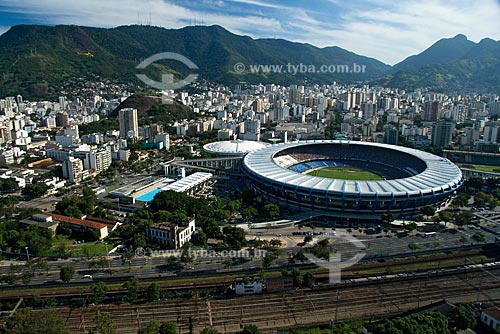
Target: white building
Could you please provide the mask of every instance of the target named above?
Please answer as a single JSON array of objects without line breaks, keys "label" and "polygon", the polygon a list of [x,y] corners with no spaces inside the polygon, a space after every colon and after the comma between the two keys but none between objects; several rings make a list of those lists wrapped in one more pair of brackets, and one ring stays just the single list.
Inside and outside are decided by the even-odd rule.
[{"label": "white building", "polygon": [[163,143],[163,149],[167,150],[167,152],[170,148],[170,141],[169,134],[167,133],[159,133],[155,135],[154,142],[158,144],[159,143]]},{"label": "white building", "polygon": [[83,163],[80,159],[72,157],[68,157],[68,159],[64,161],[62,167],[63,177],[69,181],[71,183],[77,183],[83,180],[84,171],[83,167]]},{"label": "white building", "polygon": [[137,138],[139,133],[138,128],[138,120],[137,109],[129,108],[125,108],[120,110],[119,111],[119,118],[120,134],[120,138]]},{"label": "white building", "polygon": [[146,229],[146,236],[149,241],[157,243],[163,246],[178,249],[183,247],[186,243],[190,241],[193,234],[195,230],[195,220],[194,218],[182,224],[176,224],[167,222],[155,224],[153,226]]},{"label": "white building", "polygon": [[112,162],[111,152],[111,148],[109,145],[98,150],[94,150],[88,153],[87,157],[88,161],[88,169],[93,169],[97,175],[98,174],[108,169]]},{"label": "white building", "polygon": [[246,277],[248,278],[244,278],[236,279],[236,280],[234,284],[235,292],[238,295],[251,294],[257,294],[262,293],[263,289],[263,283],[261,278],[259,277]]},{"label": "white building", "polygon": [[495,306],[493,306],[486,309],[481,312],[480,321],[488,326],[494,330],[495,330],[499,327],[500,323],[500,308]]}]

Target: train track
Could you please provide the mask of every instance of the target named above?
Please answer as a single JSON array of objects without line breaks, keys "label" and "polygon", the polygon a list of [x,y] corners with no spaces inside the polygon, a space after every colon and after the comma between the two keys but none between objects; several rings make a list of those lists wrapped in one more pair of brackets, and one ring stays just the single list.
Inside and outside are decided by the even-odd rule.
[{"label": "train track", "polygon": [[53,310],[64,318],[68,330],[72,333],[83,333],[93,326],[94,317],[97,310],[110,312],[120,334],[136,333],[140,324],[155,319],[161,321],[172,321],[178,324],[179,333],[189,333],[191,327],[194,334],[211,325],[222,333],[235,333],[240,331],[242,326],[248,324],[256,324],[265,334],[281,329],[325,323],[330,321],[374,318],[397,314],[444,299],[454,302],[465,302],[484,301],[495,302],[500,300],[500,268],[492,268],[489,274],[479,270],[464,272],[443,276],[421,276],[409,277],[396,281],[372,281],[365,284],[331,287],[320,289],[238,297],[226,299],[194,299],[182,301],[166,301],[137,305],[91,306],[77,309],[61,308]]},{"label": "train track", "polygon": [[[464,259],[489,252],[490,248],[486,247],[482,247],[477,249],[471,249],[456,253],[433,256],[432,258],[426,257],[411,258],[411,254],[409,254],[410,258],[391,260],[384,262],[367,262],[357,264],[350,268],[343,270],[342,278],[351,278],[362,277],[357,272],[370,269],[383,269],[388,272],[392,272],[391,268],[400,268],[412,264],[432,261],[437,262],[441,260]],[[72,286],[52,284],[33,288],[24,286],[18,287],[6,287],[0,296],[0,300],[15,299],[32,296],[35,290],[40,297],[52,297],[56,298],[65,297],[79,297],[93,294],[89,288],[89,283]],[[163,290],[203,289],[220,287],[222,283],[229,287],[231,282],[216,276],[207,276],[202,282],[198,279],[192,280],[188,278],[183,278],[185,281],[176,280],[172,282],[167,279],[163,281],[159,282]],[[329,271],[321,269],[315,270],[315,277],[318,279],[328,279]],[[111,288],[107,294],[121,294],[126,293],[126,289],[118,285]],[[312,268],[312,265],[304,265],[306,269]],[[123,277],[124,281],[134,276]],[[113,280],[120,283],[119,277],[118,277]],[[222,273],[225,275],[230,274],[234,275],[236,273]],[[152,278],[151,280],[157,281],[159,278]],[[245,276],[245,273],[240,274]]]}]

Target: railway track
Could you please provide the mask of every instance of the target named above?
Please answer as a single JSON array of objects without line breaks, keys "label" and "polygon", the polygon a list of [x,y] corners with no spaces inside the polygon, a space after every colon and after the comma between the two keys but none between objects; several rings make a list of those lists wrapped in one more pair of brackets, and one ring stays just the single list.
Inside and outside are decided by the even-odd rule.
[{"label": "railway track", "polygon": [[444,299],[454,302],[471,302],[479,300],[493,302],[500,300],[500,280],[495,276],[500,275],[500,268],[492,268],[489,275],[482,271],[463,272],[445,276],[420,276],[397,281],[374,281],[362,284],[311,290],[238,297],[226,299],[196,299],[181,301],[167,301],[137,305],[90,306],[78,309],[60,308],[53,310],[64,318],[66,326],[71,333],[83,333],[93,326],[94,315],[97,310],[111,312],[119,334],[136,333],[140,324],[153,319],[161,321],[172,321],[178,324],[179,334],[189,333],[191,327],[194,334],[211,325],[222,333],[234,333],[240,331],[244,324],[256,324],[265,334],[279,329],[318,324],[337,320],[368,319],[397,314]]},{"label": "railway track", "polygon": [[[487,253],[491,250],[486,245],[476,249],[472,249],[461,252],[434,256],[432,257],[399,259],[393,261],[360,263],[350,268],[343,270],[343,278],[352,278],[361,277],[356,273],[363,270],[380,268],[390,272],[391,268],[402,267],[406,265],[424,262],[457,259],[465,259],[485,253]],[[211,276],[202,281],[196,280],[191,282],[187,277],[185,282],[178,281],[170,282],[168,279],[160,282],[161,288],[165,290],[198,289],[213,288],[221,286],[223,284],[230,285],[232,281],[215,276]],[[37,294],[41,297],[52,297],[56,298],[73,296],[78,297],[92,294],[89,288],[89,283],[75,286],[59,286],[52,284],[47,286],[35,287]],[[16,299],[22,297],[29,297],[33,295],[33,289],[30,287],[23,286],[19,287],[6,287],[0,296],[0,299]],[[318,279],[327,279],[329,274],[327,270],[320,269],[315,271],[315,277]],[[120,286],[116,286],[109,290],[108,294],[120,294],[127,291]],[[122,279],[124,280],[132,277],[132,276]],[[312,266],[306,266],[307,269]]]}]

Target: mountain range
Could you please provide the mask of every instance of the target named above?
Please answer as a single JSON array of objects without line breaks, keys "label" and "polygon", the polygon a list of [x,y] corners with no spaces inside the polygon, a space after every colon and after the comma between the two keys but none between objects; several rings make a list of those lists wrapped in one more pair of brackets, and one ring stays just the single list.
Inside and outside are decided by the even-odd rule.
[{"label": "mountain range", "polygon": [[[19,25],[12,27],[0,37],[0,96],[23,94],[29,97],[57,96],[62,89],[81,84],[80,78],[91,80],[100,79],[111,79],[117,82],[142,84],[135,74],[147,74],[152,80],[160,81],[161,73],[171,72],[175,77],[181,78],[194,71],[178,61],[170,60],[157,61],[144,69],[135,68],[141,61],[155,54],[169,51],[185,56],[197,65],[195,72],[203,79],[232,85],[239,82],[288,84],[295,83],[330,83],[334,81],[345,83],[369,82],[373,85],[380,85],[408,89],[420,87],[432,87],[438,90],[464,89],[491,90],[500,89],[500,42],[485,38],[478,43],[471,42],[463,35],[440,40],[418,55],[411,56],[394,66],[390,66],[375,59],[359,55],[336,46],[320,48],[307,44],[292,42],[280,39],[254,39],[234,34],[219,26],[193,26],[177,29],[135,25],[112,28],[99,28],[75,26],[55,26]],[[364,73],[250,73],[247,68],[252,64],[273,65],[315,65],[317,70],[322,65],[365,65]],[[237,63],[245,64],[247,71],[241,73],[234,69]]]}]

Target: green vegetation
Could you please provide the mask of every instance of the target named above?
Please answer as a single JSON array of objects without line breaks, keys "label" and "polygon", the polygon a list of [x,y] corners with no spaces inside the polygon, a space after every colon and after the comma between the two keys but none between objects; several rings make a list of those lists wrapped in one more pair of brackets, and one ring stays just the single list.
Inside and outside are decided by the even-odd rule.
[{"label": "green vegetation", "polygon": [[60,271],[60,279],[64,282],[68,282],[73,278],[75,271],[76,270],[72,267],[62,267]]},{"label": "green vegetation", "polygon": [[309,175],[327,178],[332,178],[346,180],[384,180],[381,176],[369,171],[358,168],[350,167],[327,167],[315,170],[305,173]]},{"label": "green vegetation", "polygon": [[94,321],[95,323],[95,330],[100,334],[115,334],[116,332],[116,326],[113,321],[111,313],[107,312],[97,311],[95,317]]},{"label": "green vegetation", "polygon": [[41,333],[50,334],[64,334],[68,333],[64,327],[64,323],[57,313],[49,309],[35,312],[28,308],[24,308],[15,312],[12,317],[8,317],[7,320],[4,333],[9,334],[37,334]]},{"label": "green vegetation", "polygon": [[[4,74],[0,81],[0,96],[14,96],[19,93],[28,97],[42,96],[46,97],[55,96],[61,87],[68,90],[79,83],[75,78],[81,78],[94,81],[98,78],[114,80],[125,83],[142,83],[135,77],[138,60],[163,50],[167,50],[188,56],[199,68],[200,78],[228,83],[235,83],[241,81],[258,83],[264,80],[282,84],[293,82],[301,82],[308,74],[245,73],[241,74],[234,72],[233,66],[236,62],[274,64],[286,64],[292,59],[297,63],[310,64],[312,59],[318,67],[324,64],[362,64],[367,66],[365,73],[318,73],[313,76],[315,80],[324,82],[365,80],[386,74],[390,67],[374,59],[354,54],[340,48],[323,49],[281,40],[254,40],[247,37],[235,35],[218,26],[199,26],[173,30],[149,26],[125,26],[109,29],[59,25],[54,27],[44,26],[23,25],[13,27],[0,37],[0,50],[10,50],[0,52],[0,72]],[[159,61],[145,69],[144,73],[154,80],[159,80],[160,70],[167,71],[179,77],[184,77],[188,72],[188,68],[178,62]],[[92,57],[85,56],[85,52],[92,52]]]},{"label": "green vegetation", "polygon": [[382,323],[375,326],[373,333],[376,334],[425,334],[449,334],[450,332],[448,328],[448,320],[442,313],[436,312],[431,312],[427,313],[421,313],[415,314],[405,317],[400,317],[392,319],[385,319]]},{"label": "green vegetation", "polygon": [[481,165],[473,164],[458,163],[457,165],[460,167],[472,169],[489,172],[500,172],[500,167],[498,166]]},{"label": "green vegetation", "polygon": [[4,194],[11,193],[18,191],[19,189],[18,185],[14,178],[7,178],[5,179],[0,179],[0,194]]},{"label": "green vegetation", "polygon": [[29,198],[34,198],[39,197],[45,195],[50,187],[45,184],[45,183],[41,182],[37,182],[37,183],[28,184],[24,187],[21,194]]},{"label": "green vegetation", "polygon": [[477,322],[473,311],[469,308],[463,305],[458,305],[453,311],[451,318],[455,326],[458,330],[464,330],[468,328],[474,328]]}]

